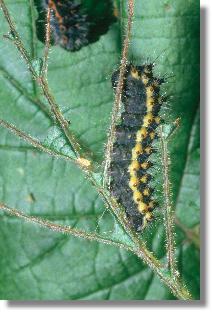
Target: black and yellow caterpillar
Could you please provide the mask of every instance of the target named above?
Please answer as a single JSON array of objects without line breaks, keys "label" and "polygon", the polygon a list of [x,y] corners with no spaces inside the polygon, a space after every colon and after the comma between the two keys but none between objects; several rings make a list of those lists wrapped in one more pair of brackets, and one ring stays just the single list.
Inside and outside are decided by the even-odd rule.
[{"label": "black and yellow caterpillar", "polygon": [[[112,196],[116,198],[119,203],[123,205],[130,222],[136,231],[140,231],[145,227],[147,223],[153,220],[153,211],[158,205],[152,196],[154,190],[148,185],[152,177],[148,170],[153,165],[149,158],[154,151],[152,144],[153,140],[157,138],[156,129],[161,122],[161,118],[159,117],[159,113],[161,106],[164,101],[164,97],[160,97],[160,86],[164,81],[164,79],[155,78],[153,74],[153,64],[138,66],[132,64],[128,64],[126,69],[122,94],[122,101],[124,109],[121,115],[120,122],[116,127],[116,138],[113,147],[109,171],[110,181],[110,189]],[[115,91],[118,83],[119,69],[112,74],[112,84]]]}]

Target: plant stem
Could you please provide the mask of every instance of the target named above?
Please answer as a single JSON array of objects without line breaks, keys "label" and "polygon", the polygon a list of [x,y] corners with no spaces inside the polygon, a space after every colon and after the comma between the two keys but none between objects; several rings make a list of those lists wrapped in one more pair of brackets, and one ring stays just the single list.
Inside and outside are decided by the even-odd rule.
[{"label": "plant stem", "polygon": [[36,139],[29,135],[24,132],[13,125],[1,119],[0,120],[0,126],[1,126],[9,130],[9,131],[17,136],[22,139],[29,144],[43,152],[44,152],[52,156],[57,158],[61,158],[65,160],[71,161],[77,165],[82,170],[86,173],[90,167],[90,162],[86,159],[82,158],[78,158],[76,159],[70,156],[65,155],[55,150],[51,149],[44,145]]},{"label": "plant stem", "polygon": [[162,159],[163,179],[164,183],[163,185],[165,202],[164,203],[164,207],[163,211],[164,215],[164,222],[166,233],[166,242],[167,254],[168,266],[170,269],[171,273],[173,277],[178,278],[179,272],[178,274],[175,256],[174,232],[174,214],[173,214],[171,202],[170,197],[170,192],[169,171],[169,160],[167,142],[163,133],[163,126],[159,126],[159,131],[161,146]]},{"label": "plant stem", "polygon": [[2,210],[8,214],[22,219],[27,222],[29,222],[37,224],[45,228],[47,228],[51,230],[65,234],[70,234],[76,237],[87,239],[91,241],[97,241],[97,242],[115,246],[121,248],[123,248],[130,251],[133,251],[133,248],[127,245],[113,240],[107,239],[96,233],[90,233],[67,226],[56,224],[47,220],[40,218],[32,216],[29,216],[20,211],[16,209],[11,208],[6,205],[2,203],[0,203],[0,210]]},{"label": "plant stem", "polygon": [[11,132],[19,137],[29,144],[43,152],[44,152],[51,155],[52,156],[65,159],[71,161],[76,162],[76,160],[68,156],[62,154],[47,147],[31,136],[29,135],[17,128],[13,125],[1,119],[0,120],[0,126],[1,126],[7,129]]},{"label": "plant stem", "polygon": [[121,61],[119,76],[118,82],[116,90],[115,99],[112,113],[111,122],[108,139],[106,147],[105,159],[104,174],[104,184],[106,184],[107,179],[107,175],[111,160],[111,155],[115,138],[115,129],[121,106],[121,101],[124,82],[124,78],[127,64],[128,51],[129,47],[131,31],[134,12],[134,0],[128,0],[128,20],[127,24],[126,33],[123,45]]},{"label": "plant stem", "polygon": [[51,33],[50,20],[51,16],[50,15],[50,9],[48,6],[47,10],[46,19],[46,23],[45,44],[43,60],[42,72],[42,76],[45,77],[47,77],[48,62],[48,58],[50,46],[50,37]]},{"label": "plant stem", "polygon": [[69,128],[69,124],[65,118],[63,116],[54,98],[51,94],[49,90],[48,84],[45,78],[41,77],[39,77],[39,83],[47,100],[50,105],[52,111],[55,117],[62,129],[64,133],[74,150],[77,157],[81,157],[81,149],[80,145],[77,141],[75,137],[72,133]]},{"label": "plant stem", "polygon": [[139,250],[136,254],[137,254],[137,256],[146,262],[153,271],[161,280],[172,292],[179,300],[192,300],[192,298],[186,287],[179,282],[179,280],[173,279],[173,278],[169,276],[164,272],[153,262],[152,263],[152,259],[147,262],[143,254],[139,254]]}]

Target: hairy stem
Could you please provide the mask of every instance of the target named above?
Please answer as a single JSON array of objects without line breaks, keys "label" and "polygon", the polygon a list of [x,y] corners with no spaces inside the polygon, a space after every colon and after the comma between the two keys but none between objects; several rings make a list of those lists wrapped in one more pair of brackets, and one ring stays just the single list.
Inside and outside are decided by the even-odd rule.
[{"label": "hairy stem", "polygon": [[22,219],[27,222],[29,222],[37,224],[41,226],[42,227],[47,228],[51,230],[65,234],[73,235],[73,236],[99,242],[102,243],[113,245],[117,247],[126,249],[127,250],[133,251],[133,249],[125,244],[107,239],[96,233],[90,233],[67,226],[56,224],[40,218],[32,216],[29,216],[20,211],[16,209],[11,208],[6,205],[2,203],[0,203],[0,210],[2,210],[8,214]]},{"label": "hairy stem", "polygon": [[34,68],[30,59],[30,57],[24,46],[20,37],[12,20],[8,10],[4,2],[4,0],[0,0],[0,5],[2,9],[4,15],[8,23],[10,29],[10,33],[14,42],[16,46],[26,63],[28,67],[28,68],[32,75],[35,80],[37,78],[37,74]]},{"label": "hairy stem", "polygon": [[46,19],[46,27],[45,40],[45,44],[43,60],[42,72],[42,76],[45,77],[47,76],[48,62],[48,58],[50,46],[50,37],[51,33],[50,20],[51,16],[50,13],[50,9],[48,6],[47,10]]},{"label": "hairy stem", "polygon": [[75,162],[77,161],[68,156],[62,154],[47,147],[41,143],[36,139],[29,135],[17,128],[13,125],[1,119],[0,120],[0,126],[4,127],[5,128],[17,136],[22,139],[29,144],[43,152],[44,152],[52,156],[65,159],[71,161],[75,161]]},{"label": "hairy stem", "polygon": [[[186,287],[179,282],[178,280],[174,279],[168,275],[154,263],[150,261],[149,267],[150,267],[153,271],[161,280],[172,292],[179,300],[191,300],[192,298]],[[143,254],[139,254],[139,252],[137,252],[137,256],[143,260],[148,264],[149,263],[145,261],[143,257]]]},{"label": "hairy stem", "polygon": [[63,116],[54,98],[50,93],[48,84],[45,78],[41,77],[38,78],[39,82],[39,83],[48,102],[55,117],[62,129],[64,133],[74,150],[77,157],[81,157],[81,150],[80,145],[77,141],[75,137],[72,133],[69,128],[69,124],[65,118]]},{"label": "hairy stem", "polygon": [[110,165],[112,149],[113,149],[113,145],[115,137],[115,129],[121,106],[122,91],[123,89],[124,81],[124,77],[126,69],[127,64],[128,50],[129,48],[131,31],[134,12],[134,0],[128,0],[128,20],[127,24],[126,33],[123,45],[121,61],[119,76],[117,87],[116,89],[115,100],[112,113],[110,130],[109,131],[108,141],[106,147],[105,159],[104,176],[104,184],[107,179],[107,173]]},{"label": "hairy stem", "polygon": [[0,126],[1,126],[5,128],[29,144],[43,152],[44,152],[52,156],[57,158],[61,158],[65,160],[71,161],[81,168],[80,169],[87,173],[88,168],[90,167],[90,163],[87,159],[81,158],[82,157],[76,159],[69,156],[63,154],[55,150],[51,149],[44,145],[36,139],[29,135],[24,132],[13,125],[1,119],[0,120]]},{"label": "hairy stem", "polygon": [[164,184],[163,185],[165,202],[164,203],[164,222],[166,233],[166,241],[167,255],[168,265],[170,269],[172,276],[176,278],[178,277],[178,273],[176,263],[175,254],[174,233],[174,214],[172,210],[170,195],[169,169],[169,160],[167,142],[164,135],[163,130],[163,126],[160,126],[159,130],[161,146],[162,159],[163,179]]}]

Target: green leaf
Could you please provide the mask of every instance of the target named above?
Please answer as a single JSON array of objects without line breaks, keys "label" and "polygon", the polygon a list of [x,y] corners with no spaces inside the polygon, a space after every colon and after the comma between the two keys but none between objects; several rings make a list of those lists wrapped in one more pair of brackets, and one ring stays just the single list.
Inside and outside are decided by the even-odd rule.
[{"label": "green leaf", "polygon": [[[90,300],[165,300],[174,299],[171,294],[146,265],[129,252],[109,246],[55,233],[1,213],[0,244],[1,253],[0,262],[0,299],[23,300],[62,300],[79,299]],[[168,125],[180,116],[181,122],[179,130],[170,140],[171,172],[171,180],[173,187],[174,201],[177,205],[177,216],[183,226],[176,231],[178,268],[195,299],[199,299],[199,253],[185,229],[193,230],[199,223],[197,171],[198,163],[198,141],[199,65],[199,7],[195,0],[188,1],[136,0],[130,56],[139,64],[149,58],[153,60],[157,57],[155,71],[163,76],[166,72],[175,75],[165,87],[167,94],[173,94],[165,111],[165,120]],[[0,200],[12,207],[22,210],[29,215],[33,215],[48,219],[60,224],[68,224],[91,232],[96,231],[108,237],[130,244],[129,239],[116,223],[91,185],[74,165],[59,159],[55,159],[36,150],[9,133],[4,129],[0,129]],[[118,7],[120,19],[97,41],[75,53],[69,53],[56,46],[51,48],[49,63],[48,79],[50,87],[66,119],[71,121],[70,127],[83,146],[93,152],[94,157],[101,163],[103,157],[113,100],[113,93],[110,82],[111,73],[118,66],[120,58],[120,37],[126,21],[126,1],[122,2]],[[61,152],[70,156],[71,151],[62,133],[51,121],[46,111],[42,111],[37,104],[38,100],[42,101],[45,108],[48,106],[40,91],[28,73],[27,68],[11,41],[1,37],[8,32],[8,26],[1,13],[0,70],[0,114],[2,118]],[[36,11],[31,0],[9,0],[7,5],[27,49],[36,65],[43,54],[43,44],[37,40],[35,29]],[[148,247],[161,259],[165,259],[165,250],[163,221],[159,219],[147,231],[144,235]],[[193,185],[191,176],[196,177]]]}]

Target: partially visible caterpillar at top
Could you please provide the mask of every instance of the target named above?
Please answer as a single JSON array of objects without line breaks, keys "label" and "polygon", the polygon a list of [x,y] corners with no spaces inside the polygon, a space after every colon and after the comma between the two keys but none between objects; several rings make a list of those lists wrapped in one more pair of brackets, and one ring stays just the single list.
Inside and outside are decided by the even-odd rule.
[{"label": "partially visible caterpillar at top", "polygon": [[[152,145],[153,140],[157,137],[155,130],[161,122],[161,118],[159,117],[159,113],[163,100],[160,96],[160,86],[165,80],[153,77],[153,64],[144,65],[140,66],[136,66],[129,64],[126,69],[122,95],[122,101],[124,109],[121,115],[121,121],[116,127],[116,138],[113,149],[109,171],[110,181],[110,187],[111,193],[117,200],[125,208],[127,216],[131,224],[138,232],[143,230],[149,221],[153,221],[153,211],[157,205],[156,201],[152,198],[153,189],[148,185],[152,177],[148,169],[153,165],[149,158],[154,151]],[[113,73],[112,78],[112,85],[116,91],[119,75],[119,70]]]},{"label": "partially visible caterpillar at top", "polygon": [[52,36],[55,44],[58,44],[65,49],[69,51],[75,51],[88,44],[88,40],[89,24],[87,20],[87,16],[82,14],[80,11],[80,4],[70,0],[43,0],[44,7],[47,8],[49,7],[51,10],[51,16],[50,23],[52,30]]}]

